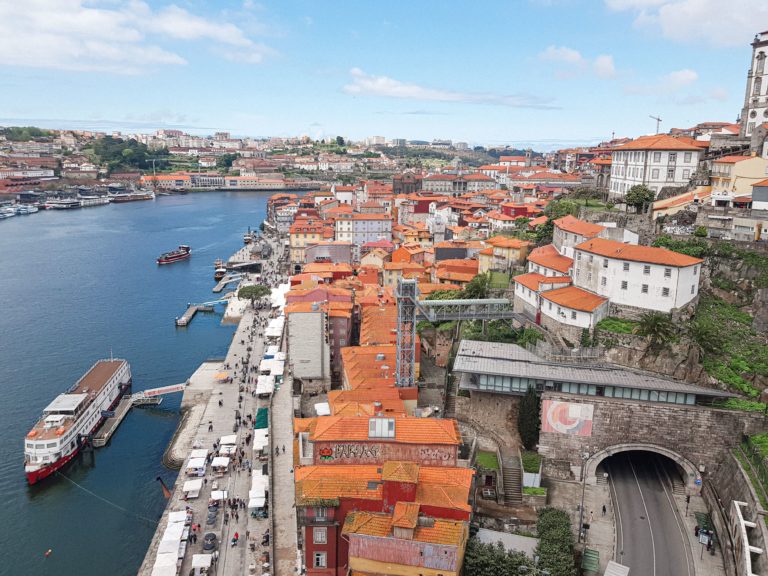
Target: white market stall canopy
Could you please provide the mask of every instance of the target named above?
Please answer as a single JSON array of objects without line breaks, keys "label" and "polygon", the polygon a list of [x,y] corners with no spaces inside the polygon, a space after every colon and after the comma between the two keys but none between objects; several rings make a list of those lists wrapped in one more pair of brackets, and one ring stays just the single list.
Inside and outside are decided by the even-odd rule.
[{"label": "white market stall canopy", "polygon": [[174,523],[168,525],[165,530],[161,539],[161,542],[168,541],[172,541],[178,544],[181,540],[184,529],[184,525],[181,523]]},{"label": "white market stall canopy", "polygon": [[[220,446],[218,453],[220,456],[227,456],[229,455],[237,452],[237,447],[233,445],[228,444],[226,445]],[[214,460],[215,462],[215,457]]]},{"label": "white market stall canopy", "polygon": [[192,556],[192,568],[207,568],[211,567],[212,561],[212,554],[196,554]]},{"label": "white market stall canopy", "polygon": [[177,568],[175,564],[172,566],[169,565],[165,566],[159,566],[155,565],[151,573],[151,576],[177,576]]},{"label": "white market stall canopy", "polygon": [[215,490],[211,492],[211,499],[215,501],[224,500],[228,498],[228,492],[225,490]]},{"label": "white market stall canopy", "polygon": [[237,443],[237,436],[234,434],[230,435],[228,435],[220,437],[220,444],[223,445],[236,445]]},{"label": "white market stall canopy", "polygon": [[202,458],[191,458],[186,466],[187,470],[194,469],[205,469],[207,464],[206,460],[203,456]]},{"label": "white market stall canopy", "polygon": [[179,554],[178,553],[180,542],[175,541],[171,540],[161,541],[158,547],[157,554],[175,553]]},{"label": "white market stall canopy", "polygon": [[257,452],[268,445],[268,429],[264,428],[262,429],[255,429],[253,432],[253,450]]},{"label": "white market stall canopy", "polygon": [[208,450],[204,448],[200,449],[195,449],[191,451],[190,455],[190,459],[201,458],[206,458],[208,454]]},{"label": "white market stall canopy", "polygon": [[274,377],[270,375],[260,375],[257,380],[256,393],[257,395],[266,394],[272,394],[274,390]]},{"label": "white market stall canopy", "polygon": [[266,500],[265,497],[257,497],[255,498],[250,498],[249,501],[248,505],[249,509],[258,508],[264,508]]},{"label": "white market stall canopy", "polygon": [[[168,520],[169,523],[185,522],[187,518],[187,513],[184,509],[180,511],[173,511],[169,513]],[[201,482],[199,479],[197,482]],[[195,482],[194,480],[190,482]]]},{"label": "white market stall canopy", "polygon": [[218,456],[212,459],[212,467],[217,468],[225,468],[229,466],[230,461],[229,457],[222,456]]},{"label": "white market stall canopy", "polygon": [[[201,489],[203,485],[203,480],[198,478],[199,479],[189,480],[184,483],[182,490],[189,497],[194,498],[198,496]],[[178,522],[175,524],[183,524]]]}]

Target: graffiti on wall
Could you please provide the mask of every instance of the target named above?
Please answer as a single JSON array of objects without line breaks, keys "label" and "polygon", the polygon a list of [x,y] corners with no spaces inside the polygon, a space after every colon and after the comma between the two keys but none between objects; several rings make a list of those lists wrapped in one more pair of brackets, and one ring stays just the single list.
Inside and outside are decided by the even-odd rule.
[{"label": "graffiti on wall", "polygon": [[544,400],[542,404],[542,421],[541,428],[542,432],[552,432],[585,437],[592,436],[592,429],[594,408],[593,404],[565,402],[552,400]]},{"label": "graffiti on wall", "polygon": [[452,454],[449,450],[438,448],[429,448],[423,447],[419,449],[419,459],[422,461],[448,461],[452,458]]},{"label": "graffiti on wall", "polygon": [[336,444],[333,449],[333,459],[371,459],[375,460],[379,457],[381,449],[380,445],[350,444]]}]

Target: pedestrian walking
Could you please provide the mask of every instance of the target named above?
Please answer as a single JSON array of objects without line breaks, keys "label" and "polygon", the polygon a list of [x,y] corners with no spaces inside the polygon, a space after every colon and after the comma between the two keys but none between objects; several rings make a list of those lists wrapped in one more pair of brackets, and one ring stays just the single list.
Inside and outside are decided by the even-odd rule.
[{"label": "pedestrian walking", "polygon": [[283,445],[282,448],[282,452],[284,455],[285,451],[285,445]]},{"label": "pedestrian walking", "polygon": [[606,514],[606,506],[604,503],[602,506],[602,515],[605,516]]},{"label": "pedestrian walking", "polygon": [[590,511],[590,522],[593,523],[594,521],[594,512],[592,511]]}]

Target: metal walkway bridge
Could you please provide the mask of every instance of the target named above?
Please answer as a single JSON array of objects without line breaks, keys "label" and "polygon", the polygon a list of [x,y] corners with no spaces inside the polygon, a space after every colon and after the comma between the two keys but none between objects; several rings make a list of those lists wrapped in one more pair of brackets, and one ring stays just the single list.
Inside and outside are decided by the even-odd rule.
[{"label": "metal walkway bridge", "polygon": [[521,314],[513,312],[512,303],[506,299],[437,300],[419,300],[417,281],[413,279],[401,279],[398,282],[396,295],[398,312],[397,337],[396,381],[397,387],[411,387],[415,385],[415,365],[416,323],[420,318],[433,322],[439,322],[457,320],[490,320],[505,319],[516,320],[524,325],[526,318]]}]

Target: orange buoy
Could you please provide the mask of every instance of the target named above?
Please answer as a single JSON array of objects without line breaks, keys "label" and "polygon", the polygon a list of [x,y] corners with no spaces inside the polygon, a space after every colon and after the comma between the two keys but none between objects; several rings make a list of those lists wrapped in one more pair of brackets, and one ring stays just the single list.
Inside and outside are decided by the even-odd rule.
[{"label": "orange buoy", "polygon": [[52,549],[48,549],[44,554],[44,555],[46,558],[50,556],[52,553]]}]

